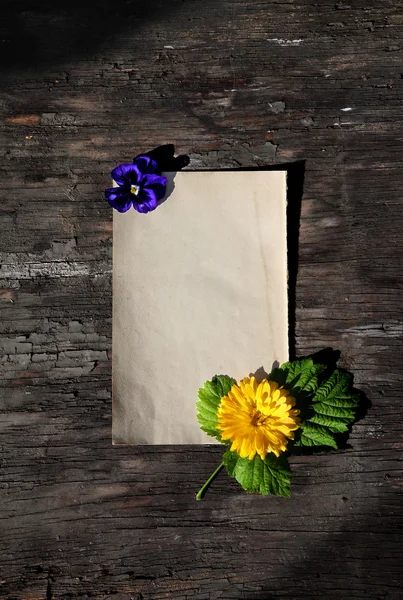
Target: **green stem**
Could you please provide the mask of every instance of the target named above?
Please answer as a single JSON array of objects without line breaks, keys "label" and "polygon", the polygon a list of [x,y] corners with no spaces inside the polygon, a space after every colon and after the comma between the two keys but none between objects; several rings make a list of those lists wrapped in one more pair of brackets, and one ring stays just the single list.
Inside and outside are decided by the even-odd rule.
[{"label": "green stem", "polygon": [[213,481],[222,469],[224,467],[224,463],[222,462],[204,484],[199,491],[196,496],[196,500],[200,500],[203,498],[206,491],[209,486]]}]

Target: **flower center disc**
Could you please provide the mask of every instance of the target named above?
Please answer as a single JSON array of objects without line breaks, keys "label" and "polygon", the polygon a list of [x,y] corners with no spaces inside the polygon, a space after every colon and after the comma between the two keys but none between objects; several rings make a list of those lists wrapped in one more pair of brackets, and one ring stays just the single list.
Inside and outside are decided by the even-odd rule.
[{"label": "flower center disc", "polygon": [[267,415],[265,415],[259,411],[257,409],[256,411],[253,415],[251,421],[251,425],[254,426],[260,426],[264,424],[267,418]]},{"label": "flower center disc", "polygon": [[130,193],[135,195],[137,196],[139,192],[140,189],[138,185],[136,185],[132,184],[130,189]]}]

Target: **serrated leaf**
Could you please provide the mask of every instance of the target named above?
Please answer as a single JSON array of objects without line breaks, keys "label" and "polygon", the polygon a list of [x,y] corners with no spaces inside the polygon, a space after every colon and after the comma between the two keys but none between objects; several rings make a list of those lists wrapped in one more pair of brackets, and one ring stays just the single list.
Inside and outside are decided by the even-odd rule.
[{"label": "serrated leaf", "polygon": [[310,422],[327,427],[331,431],[334,433],[342,433],[347,432],[349,428],[347,422],[339,418],[334,418],[324,415],[320,414],[316,414],[308,420]]},{"label": "serrated leaf", "polygon": [[325,427],[308,422],[303,422],[301,425],[301,436],[299,441],[294,445],[299,446],[311,447],[316,446],[329,446],[337,449],[337,444],[335,439],[331,431]]},{"label": "serrated leaf", "polygon": [[225,375],[217,375],[210,381],[205,382],[203,388],[200,388],[198,394],[199,400],[196,405],[197,409],[197,418],[202,430],[209,435],[221,442],[221,437],[220,432],[217,428],[217,409],[222,397],[228,394],[231,388],[237,381]]},{"label": "serrated leaf", "polygon": [[242,458],[235,452],[228,451],[224,454],[223,461],[229,474],[238,481],[245,491],[252,493],[257,492],[263,495],[273,495],[285,497],[290,497],[290,488],[291,472],[286,457],[277,458],[274,454],[269,453],[263,461],[257,454],[252,461],[247,458]]},{"label": "serrated leaf", "polygon": [[326,399],[326,398],[337,397],[345,395],[348,391],[352,382],[352,376],[348,373],[342,373],[336,369],[327,380],[321,384],[319,388],[316,392],[314,401],[322,401]]},{"label": "serrated leaf", "polygon": [[354,421],[355,417],[355,413],[352,409],[339,407],[330,405],[324,402],[320,403],[316,403],[313,407],[315,413],[337,418],[337,417],[346,419],[350,422]]},{"label": "serrated leaf", "polygon": [[352,375],[335,370],[329,378],[320,385],[312,400],[312,408],[316,414],[335,419],[340,418],[349,423],[353,422],[356,416],[356,409],[359,405],[360,401],[360,394],[351,393]]},{"label": "serrated leaf", "polygon": [[268,378],[275,381],[280,385],[283,385],[295,396],[302,392],[307,393],[313,393],[317,390],[319,383],[319,375],[327,368],[323,365],[315,363],[311,358],[308,358],[285,363],[278,368],[273,370]]},{"label": "serrated leaf", "polygon": [[240,457],[239,456],[236,452],[233,452],[229,450],[228,450],[224,453],[223,457],[223,461],[222,461],[227,470],[228,474],[232,477],[234,477],[234,470],[237,462]]}]

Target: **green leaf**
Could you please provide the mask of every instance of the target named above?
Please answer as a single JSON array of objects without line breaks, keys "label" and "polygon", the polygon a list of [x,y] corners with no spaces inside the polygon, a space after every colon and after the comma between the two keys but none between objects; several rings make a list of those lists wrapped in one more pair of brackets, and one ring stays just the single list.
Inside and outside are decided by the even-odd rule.
[{"label": "green leaf", "polygon": [[331,427],[325,423],[327,416],[335,423],[337,419],[342,419],[342,423],[350,423],[354,421],[356,416],[356,410],[360,402],[360,394],[351,393],[352,381],[352,375],[335,370],[327,380],[323,382],[316,392],[312,400],[312,408],[315,413],[315,418],[322,420],[322,424]]},{"label": "green leaf", "polygon": [[223,457],[223,461],[222,461],[227,470],[228,474],[232,477],[234,477],[234,472],[238,459],[240,459],[239,455],[235,452],[233,452],[229,450],[228,450],[224,453]]},{"label": "green leaf", "polygon": [[325,365],[314,363],[311,358],[307,358],[285,363],[278,368],[274,369],[269,376],[269,379],[275,381],[280,385],[284,386],[295,396],[302,392],[307,393],[313,393],[318,389],[319,381],[319,375],[326,369]]},{"label": "green leaf", "polygon": [[337,449],[337,444],[332,432],[328,428],[308,422],[303,422],[301,425],[301,435],[300,440],[296,442],[295,446],[303,446],[307,447],[320,446],[329,446]]},{"label": "green leaf", "polygon": [[342,433],[347,432],[349,428],[347,422],[339,418],[335,418],[320,414],[315,414],[311,419],[310,417],[309,422],[324,426],[334,433]]},{"label": "green leaf", "polygon": [[257,454],[252,461],[247,458],[242,458],[235,452],[228,451],[224,453],[223,461],[229,474],[238,481],[245,491],[252,493],[258,492],[263,495],[273,495],[285,497],[290,497],[290,489],[291,473],[287,459],[283,456],[278,458],[270,452],[263,461]]},{"label": "green leaf", "polygon": [[201,389],[200,387],[198,394],[199,400],[196,405],[197,409],[197,418],[202,430],[211,436],[221,441],[221,436],[220,432],[217,428],[217,409],[222,397],[228,394],[231,388],[237,381],[225,375],[219,375],[214,377],[211,381],[207,381]]},{"label": "green leaf", "polygon": [[349,422],[353,422],[355,418],[355,411],[347,408],[332,406],[327,403],[318,403],[314,405],[313,404],[313,408],[316,413],[336,418],[342,418]]}]

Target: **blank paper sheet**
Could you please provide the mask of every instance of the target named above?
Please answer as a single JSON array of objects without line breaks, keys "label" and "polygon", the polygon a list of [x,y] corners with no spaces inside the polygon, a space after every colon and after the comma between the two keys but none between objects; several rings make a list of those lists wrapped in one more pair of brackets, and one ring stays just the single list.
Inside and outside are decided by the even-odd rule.
[{"label": "blank paper sheet", "polygon": [[113,444],[199,444],[216,442],[200,430],[196,417],[197,389],[216,374],[227,374],[238,380],[262,367],[269,373],[275,360],[281,363],[288,359],[287,254],[286,231],[286,171],[191,172],[187,171],[168,175],[170,195],[154,212],[139,215],[133,208],[124,214],[114,213],[113,222]]}]

